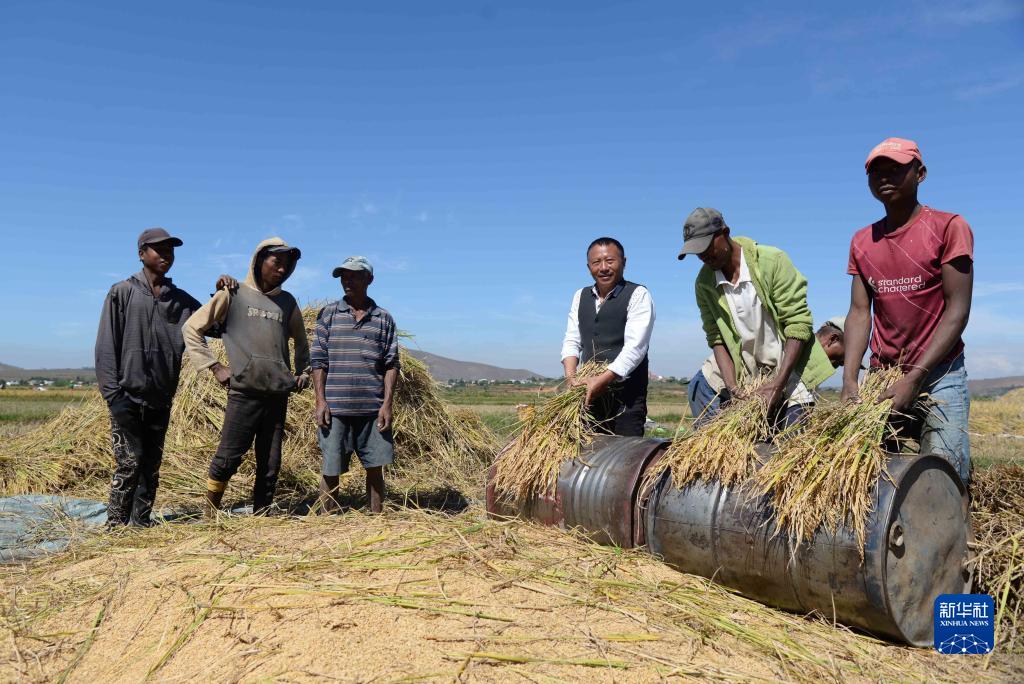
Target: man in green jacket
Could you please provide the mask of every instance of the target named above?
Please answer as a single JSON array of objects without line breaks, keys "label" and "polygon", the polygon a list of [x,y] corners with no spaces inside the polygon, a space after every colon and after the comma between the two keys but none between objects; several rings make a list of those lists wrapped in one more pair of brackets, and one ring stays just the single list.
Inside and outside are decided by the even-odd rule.
[{"label": "man in green jacket", "polygon": [[815,401],[812,391],[833,373],[834,368],[822,346],[814,343],[812,316],[807,303],[807,281],[783,251],[740,236],[733,237],[720,212],[711,208],[698,208],[691,213],[684,224],[684,244],[678,256],[681,261],[687,254],[696,254],[704,264],[696,277],[695,292],[706,337],[721,375],[724,399],[741,395],[740,381],[764,375],[771,378],[755,391],[766,399],[780,428],[798,421]]}]

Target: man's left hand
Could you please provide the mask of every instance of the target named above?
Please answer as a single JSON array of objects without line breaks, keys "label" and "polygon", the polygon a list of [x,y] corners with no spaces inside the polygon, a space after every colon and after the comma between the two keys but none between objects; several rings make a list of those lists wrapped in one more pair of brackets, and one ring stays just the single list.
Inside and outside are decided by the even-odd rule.
[{"label": "man's left hand", "polygon": [[382,433],[390,429],[392,425],[392,407],[389,405],[384,405],[378,410],[377,423],[378,431]]},{"label": "man's left hand", "polygon": [[613,371],[606,371],[597,376],[586,379],[582,384],[585,384],[587,388],[585,399],[586,406],[590,406],[596,398],[605,392],[608,388],[618,377]]},{"label": "man's left hand", "polygon": [[783,399],[783,389],[781,385],[775,382],[771,382],[762,386],[755,391],[754,395],[762,397],[767,403],[768,409],[771,410]]},{"label": "man's left hand", "polygon": [[238,281],[233,277],[227,274],[223,274],[218,277],[215,286],[217,290],[226,289],[233,293],[238,289],[239,285]]},{"label": "man's left hand", "polygon": [[909,373],[895,383],[879,397],[879,403],[888,399],[892,399],[892,411],[899,413],[906,413],[913,405],[920,393],[921,380],[917,374]]}]

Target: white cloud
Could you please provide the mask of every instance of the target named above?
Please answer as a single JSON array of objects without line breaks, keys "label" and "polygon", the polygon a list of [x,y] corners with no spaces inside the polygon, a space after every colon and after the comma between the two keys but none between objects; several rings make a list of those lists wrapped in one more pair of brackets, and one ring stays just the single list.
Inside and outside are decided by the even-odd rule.
[{"label": "white cloud", "polygon": [[297,213],[290,213],[282,216],[281,219],[285,231],[301,231],[305,229],[305,224],[303,216]]},{"label": "white cloud", "polygon": [[960,100],[973,100],[989,96],[1017,88],[1024,84],[1024,76],[1017,74],[1001,78],[983,81],[961,87],[955,91],[955,97]]},{"label": "white cloud", "polygon": [[918,2],[920,14],[925,21],[932,24],[965,27],[1011,20],[1024,15],[1024,4],[1010,0],[955,0],[940,2],[930,0],[926,2]]},{"label": "white cloud", "polygon": [[994,282],[980,281],[975,283],[973,293],[974,297],[985,297],[1000,294],[1019,292],[1024,292],[1024,282]]}]

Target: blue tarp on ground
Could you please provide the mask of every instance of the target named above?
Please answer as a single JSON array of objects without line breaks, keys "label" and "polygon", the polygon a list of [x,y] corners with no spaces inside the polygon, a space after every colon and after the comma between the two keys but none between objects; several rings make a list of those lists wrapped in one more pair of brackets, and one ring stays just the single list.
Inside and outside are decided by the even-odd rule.
[{"label": "blue tarp on ground", "polygon": [[97,529],[106,523],[106,504],[101,502],[53,495],[21,495],[0,499],[0,562],[5,563],[30,559],[48,553],[64,550],[70,542],[70,532],[83,526]]}]

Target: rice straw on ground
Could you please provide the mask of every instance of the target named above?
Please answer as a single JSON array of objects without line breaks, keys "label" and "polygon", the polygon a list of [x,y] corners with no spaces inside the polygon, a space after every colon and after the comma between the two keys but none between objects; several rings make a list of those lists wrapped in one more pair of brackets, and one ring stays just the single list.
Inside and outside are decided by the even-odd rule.
[{"label": "rice straw on ground", "polygon": [[971,518],[976,541],[972,545],[975,554],[969,564],[974,574],[976,591],[990,595],[995,599],[997,624],[996,650],[1021,654],[1024,650],[1024,467],[1017,465],[996,465],[974,471],[971,488]]}]

